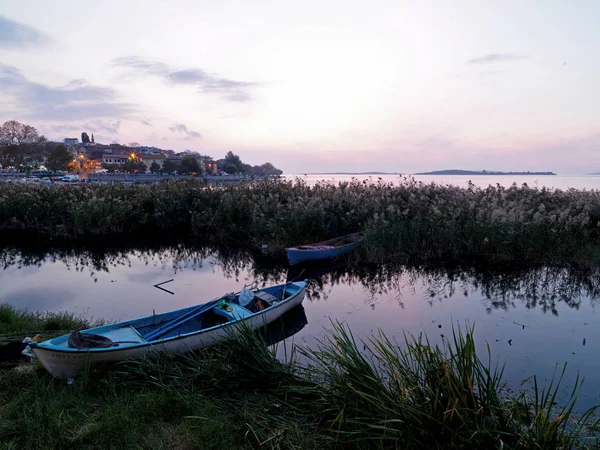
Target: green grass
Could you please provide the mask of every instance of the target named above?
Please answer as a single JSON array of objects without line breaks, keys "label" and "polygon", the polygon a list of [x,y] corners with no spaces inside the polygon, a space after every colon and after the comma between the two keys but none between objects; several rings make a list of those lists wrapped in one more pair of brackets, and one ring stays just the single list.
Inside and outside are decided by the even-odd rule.
[{"label": "green grass", "polygon": [[6,303],[0,303],[0,336],[29,334],[34,333],[51,334],[57,331],[65,331],[83,329],[101,325],[104,321],[97,321],[91,322],[88,320],[68,312],[33,312],[16,308]]},{"label": "green grass", "polygon": [[597,266],[600,261],[600,191],[555,190],[513,186],[509,188],[498,186],[485,188],[426,185],[409,180],[398,186],[382,183],[343,182],[338,185],[323,183],[310,187],[303,182],[269,181],[210,189],[196,179],[183,182],[169,182],[156,185],[80,185],[76,186],[0,185],[0,230],[32,238],[63,240],[121,236],[150,236],[155,243],[157,236],[191,237],[217,243],[245,245],[255,249],[266,243],[274,253],[292,245],[313,242],[361,230],[367,233],[364,255],[367,261],[380,262],[415,259],[426,261],[467,259],[475,257],[493,262],[510,261]]},{"label": "green grass", "polygon": [[574,412],[579,382],[564,406],[555,404],[562,376],[542,388],[535,379],[533,392],[512,395],[504,389],[502,368],[491,364],[491,354],[483,360],[476,354],[474,328],[454,329],[452,338],[440,346],[432,346],[425,336],[406,335],[402,342],[392,341],[382,333],[366,342],[358,342],[346,327],[336,323],[317,349],[295,348],[296,357],[283,362],[251,331],[243,330],[228,343],[176,358],[167,356],[92,370],[71,385],[54,379],[39,367],[31,372],[0,371],[0,448],[83,448],[129,448],[152,449],[218,448],[385,449],[464,449],[481,448],[516,449],[531,448],[548,449],[599,448],[593,437],[598,424],[591,410],[579,417]]}]

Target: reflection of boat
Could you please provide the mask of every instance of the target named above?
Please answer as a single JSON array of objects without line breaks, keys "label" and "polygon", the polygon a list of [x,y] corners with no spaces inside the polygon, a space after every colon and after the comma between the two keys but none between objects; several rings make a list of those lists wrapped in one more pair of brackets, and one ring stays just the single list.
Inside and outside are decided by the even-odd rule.
[{"label": "reflection of boat", "polygon": [[289,267],[287,274],[287,281],[289,282],[302,279],[316,279],[339,269],[348,268],[347,261],[342,260],[336,263],[332,263],[331,261],[326,260],[324,261],[316,261],[294,265]]},{"label": "reflection of boat", "polygon": [[114,362],[138,359],[157,352],[175,354],[197,350],[227,339],[237,323],[243,323],[253,329],[262,327],[276,320],[302,302],[305,294],[306,281],[276,285],[254,291],[252,296],[246,296],[247,292],[228,294],[204,304],[189,307],[179,310],[132,320],[72,333],[37,344],[29,344],[48,372],[59,378],[73,377],[81,373],[88,364]]},{"label": "reflection of boat", "polygon": [[317,243],[288,248],[287,253],[288,259],[291,265],[298,264],[305,261],[332,259],[350,252],[359,246],[365,236],[361,233],[354,233],[352,234]]},{"label": "reflection of boat", "polygon": [[298,305],[298,306],[289,311],[280,317],[280,318],[259,330],[259,333],[267,344],[268,345],[273,345],[290,337],[297,333],[306,326],[308,322],[304,308],[302,305]]}]

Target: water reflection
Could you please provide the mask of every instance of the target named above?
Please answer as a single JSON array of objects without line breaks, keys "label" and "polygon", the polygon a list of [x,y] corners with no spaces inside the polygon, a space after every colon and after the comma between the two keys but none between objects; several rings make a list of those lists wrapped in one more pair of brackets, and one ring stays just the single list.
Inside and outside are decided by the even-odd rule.
[{"label": "water reflection", "polygon": [[268,345],[272,345],[280,343],[296,334],[304,328],[308,323],[308,321],[304,307],[301,305],[298,306],[287,312],[278,319],[267,326],[259,330],[259,332]]},{"label": "water reflection", "polygon": [[[120,273],[122,269],[137,266],[137,271],[125,273],[127,283],[149,285],[164,277],[167,272],[173,275],[186,271],[220,273],[224,279],[231,281],[232,290],[243,283],[261,286],[307,278],[311,280],[308,286],[306,298],[310,302],[328,301],[331,294],[338,286],[362,287],[364,305],[372,309],[376,309],[383,299],[394,302],[401,308],[405,307],[405,298],[423,292],[423,299],[430,307],[458,296],[467,297],[476,296],[489,314],[495,310],[507,311],[522,306],[559,316],[557,305],[561,303],[577,311],[584,300],[594,307],[600,296],[600,270],[581,271],[550,267],[499,269],[468,267],[453,267],[366,265],[357,260],[353,263],[317,264],[289,268],[282,262],[257,258],[245,251],[237,249],[183,246],[183,245],[157,248],[138,248],[119,250],[54,249],[47,251],[23,251],[7,248],[0,251],[0,277],[11,269],[18,269],[22,275],[44,277],[42,267],[61,263],[67,271],[86,274],[96,282],[100,274]],[[10,292],[0,292],[1,300],[13,303],[17,298],[28,308],[48,309],[73,293],[74,285],[50,290],[23,286]]]},{"label": "water reflection", "polygon": [[[402,332],[426,332],[433,344],[451,335],[450,326],[467,321],[475,324],[477,349],[485,355],[489,345],[493,356],[507,362],[505,374],[510,387],[519,389],[524,378],[536,373],[541,381],[552,376],[556,364],[569,363],[570,371],[587,378],[582,397],[581,408],[587,407],[600,400],[596,386],[600,384],[600,317],[594,313],[600,294],[600,270],[578,271],[552,267],[504,268],[366,265],[355,259],[331,265],[318,264],[290,269],[284,261],[260,258],[238,249],[174,245],[156,248],[146,247],[104,249],[0,250],[0,301],[7,301],[17,307],[35,310],[65,310],[91,318],[123,320],[191,306],[251,284],[261,287],[294,279],[310,278],[304,305],[269,328],[268,342],[285,342],[290,337],[298,344],[314,348],[334,320],[345,322],[358,340],[367,338],[381,329],[392,338],[402,339]],[[156,289],[153,285],[170,279],[174,280],[166,286],[174,295]]]},{"label": "water reflection", "polygon": [[473,295],[481,296],[487,311],[491,313],[495,309],[507,311],[520,303],[529,309],[539,308],[543,311],[558,316],[557,303],[562,302],[570,308],[578,309],[585,298],[594,306],[600,296],[600,280],[598,270],[581,271],[552,267],[524,268],[508,270],[488,269],[469,267],[452,267],[368,266],[359,264],[355,266],[321,266],[305,271],[295,268],[288,273],[288,279],[292,279],[300,274],[313,278],[307,296],[312,300],[327,300],[332,287],[337,285],[360,284],[365,288],[365,303],[374,309],[381,297],[395,300],[400,307],[404,307],[403,298],[408,293],[414,294],[419,288],[425,291],[425,301],[431,306],[458,295],[466,297]]}]

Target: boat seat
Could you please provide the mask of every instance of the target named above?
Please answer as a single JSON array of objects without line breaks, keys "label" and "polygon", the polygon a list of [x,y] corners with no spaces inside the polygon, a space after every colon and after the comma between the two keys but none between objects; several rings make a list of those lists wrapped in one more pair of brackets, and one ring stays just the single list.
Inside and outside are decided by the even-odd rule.
[{"label": "boat seat", "polygon": [[280,301],[280,299],[266,292],[262,291],[256,291],[258,292],[254,292],[254,296],[270,304],[271,305],[276,301]]},{"label": "boat seat", "polygon": [[129,325],[125,327],[116,328],[105,331],[97,334],[106,337],[110,339],[114,342],[118,342],[122,341],[130,343],[137,342],[142,343],[147,342],[133,326]]}]

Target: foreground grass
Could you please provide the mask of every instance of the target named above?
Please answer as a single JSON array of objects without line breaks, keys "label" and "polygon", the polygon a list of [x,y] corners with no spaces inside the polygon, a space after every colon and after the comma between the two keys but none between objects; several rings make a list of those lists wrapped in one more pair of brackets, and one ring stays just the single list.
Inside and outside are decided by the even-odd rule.
[{"label": "foreground grass", "polygon": [[323,183],[310,187],[302,182],[271,181],[210,189],[196,179],[148,186],[100,185],[60,186],[28,185],[0,185],[0,230],[7,232],[27,232],[27,240],[33,236],[64,239],[149,233],[154,241],[159,231],[161,235],[190,236],[215,242],[241,244],[256,248],[265,243],[275,252],[292,245],[313,242],[361,230],[368,232],[364,253],[368,261],[383,262],[405,258],[425,260],[450,260],[476,258],[495,261],[543,262],[590,265],[600,263],[600,191],[555,190],[531,188],[527,186],[468,188],[423,184],[408,180],[399,186],[382,183],[345,182],[338,185]]},{"label": "foreground grass", "polygon": [[337,324],[316,350],[297,348],[304,363],[280,361],[261,339],[246,329],[231,342],[180,358],[165,357],[120,365],[108,370],[101,368],[87,374],[71,385],[54,379],[40,368],[28,372],[0,371],[0,448],[106,448],[184,449],[189,448],[272,448],[335,449],[340,448],[465,449],[470,448],[547,449],[598,448],[593,435],[596,425],[590,411],[578,418],[573,415],[577,386],[563,408],[555,405],[561,378],[544,388],[536,386],[531,396],[511,396],[503,390],[502,369],[480,359],[476,353],[472,328],[454,331],[452,340],[441,347],[431,346],[424,336],[407,336],[400,345],[382,334],[366,343],[357,343],[346,327]]}]

